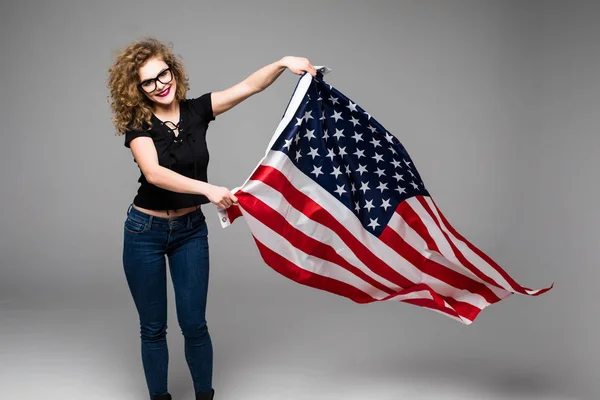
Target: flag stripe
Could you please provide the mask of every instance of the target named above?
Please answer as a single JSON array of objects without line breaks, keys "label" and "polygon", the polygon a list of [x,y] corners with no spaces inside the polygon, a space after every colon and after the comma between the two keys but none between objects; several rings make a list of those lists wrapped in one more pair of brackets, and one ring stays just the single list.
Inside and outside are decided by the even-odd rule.
[{"label": "flag stripe", "polygon": [[514,279],[487,255],[462,236],[450,225],[433,200],[430,197],[431,207],[439,220],[442,228],[446,232],[451,235],[454,242],[458,244],[465,255],[469,256],[476,268],[482,269],[486,267],[491,267],[495,271],[502,276],[503,280],[510,288],[503,287],[504,289],[523,294],[535,295],[536,296],[545,292],[551,289],[553,285],[547,288],[539,289],[535,290],[521,286]]},{"label": "flag stripe", "polygon": [[447,259],[461,268],[463,273],[471,272],[475,277],[475,279],[480,280],[490,285],[502,288],[492,277],[486,275],[472,265],[454,245],[454,244],[440,228],[433,217],[423,205],[423,199],[421,198],[411,198],[404,202],[401,208],[401,216],[414,214],[411,218],[421,220],[426,230],[419,230],[419,234],[427,237],[435,243],[436,249]]},{"label": "flag stripe", "polygon": [[450,308],[445,307],[440,305],[432,299],[418,298],[420,299],[409,299],[403,300],[403,302],[419,306],[439,312],[443,314],[446,314],[468,324],[473,321],[466,321],[467,319],[458,315],[455,311]]},{"label": "flag stripe", "polygon": [[[298,210],[294,208],[280,192],[276,190],[270,190],[268,193],[256,191],[258,193],[254,197],[246,198],[247,193],[243,192],[238,192],[238,198],[242,198],[244,204],[251,202],[254,206],[255,197],[275,211],[282,215],[285,220],[296,229],[308,236],[321,242],[326,243],[334,249],[338,255],[361,271],[387,288],[381,290],[386,290],[390,293],[400,291],[401,287],[387,280],[368,268],[344,242],[339,236],[337,232],[331,229],[326,226],[314,221]],[[253,186],[264,184],[260,181],[251,180],[247,186],[247,190],[252,190]],[[270,214],[264,214],[265,218]]]},{"label": "flag stripe", "polygon": [[[335,271],[338,267],[347,271],[352,275],[358,278],[353,280],[355,285],[364,286],[365,282],[383,292],[385,292],[379,297],[385,297],[395,291],[385,286],[369,276],[336,253],[336,250],[328,244],[324,243],[312,236],[307,235],[288,222],[285,217],[274,210],[257,197],[240,190],[240,195],[244,200],[253,204],[252,208],[247,210],[247,213],[274,232],[281,236],[273,238],[273,242],[268,242],[261,240],[264,244],[276,243],[278,241],[284,240],[305,254],[310,254],[321,263],[323,260],[330,263],[330,267],[329,271]],[[260,231],[260,226],[255,225],[254,228]],[[320,269],[329,270],[324,268],[317,268]],[[258,221],[252,221],[256,224]]]},{"label": "flag stripe", "polygon": [[[334,231],[309,219],[309,218],[292,207],[278,191],[271,191],[261,196],[252,196],[240,190],[237,194],[239,198],[243,199],[243,203],[251,202],[254,216],[262,221],[285,219],[285,225],[279,222],[275,224],[277,232],[286,237],[294,237],[290,232],[297,230],[312,238],[330,245],[344,255],[345,260],[373,278],[378,280],[382,279],[363,265],[345,245]],[[474,308],[480,309],[491,304],[478,294],[473,294],[449,287],[440,280],[439,284],[430,284],[436,291],[447,292],[458,299],[445,298],[449,303],[459,308],[462,315],[471,315],[475,313]],[[480,290],[487,290],[495,302],[499,299],[483,285],[477,282],[471,282]],[[318,256],[339,265],[339,261],[323,255]],[[249,181],[248,189],[251,190],[253,183],[259,185],[262,181]],[[262,205],[258,206],[260,201],[270,208],[267,212]],[[274,214],[276,209],[285,215]],[[419,260],[419,264],[430,260]],[[394,291],[401,290],[396,285]],[[290,244],[294,245],[295,241],[290,240]],[[394,243],[389,243],[393,249]],[[278,239],[285,240],[284,236]],[[253,232],[259,227],[253,228]],[[461,290],[467,287],[460,287]],[[265,244],[265,240],[260,240]],[[316,251],[312,253],[318,255]]]},{"label": "flag stripe", "polygon": [[388,226],[380,236],[381,240],[400,254],[404,254],[407,259],[425,273],[438,279],[457,289],[452,297],[457,299],[471,297],[469,302],[475,302],[475,305],[484,307],[492,303],[501,300],[483,284],[450,269],[436,262],[435,260],[426,258],[417,253],[413,248],[409,246],[395,230]]},{"label": "flag stripe", "polygon": [[[252,180],[258,180],[270,186],[280,192],[292,206],[313,220],[337,232],[339,236],[364,264],[370,267],[375,272],[377,270],[379,275],[401,287],[408,287],[413,285],[413,282],[385,263],[368,249],[361,241],[356,238],[333,216],[324,208],[300,191],[278,170],[272,167],[262,166],[255,171]],[[363,232],[364,236],[373,235],[367,232]]]},{"label": "flag stripe", "polygon": [[[478,315],[485,306],[479,308],[465,302],[458,301],[450,297],[442,296],[427,285],[425,284],[416,284],[412,288],[406,289],[383,300],[394,299],[402,301],[408,298],[421,298],[425,296],[426,298],[434,300],[437,305],[445,309],[451,310],[452,315],[467,319],[471,321]],[[410,295],[414,293],[418,293],[418,295]]]},{"label": "flag stripe", "polygon": [[[322,260],[297,251],[291,251],[279,235],[268,228],[262,222],[243,210],[245,218],[252,229],[253,235],[262,257],[268,265],[281,274],[301,284],[340,295],[348,298],[358,303],[366,303],[384,300],[394,300],[411,304],[417,304],[452,316],[464,321],[472,322],[470,315],[477,315],[478,310],[474,311],[469,315],[461,315],[454,311],[447,300],[430,289],[427,285],[419,284],[398,293],[387,295],[373,287],[371,287],[376,296],[371,295],[357,288],[357,280],[350,274],[338,274],[342,269],[335,265],[330,264],[326,265]],[[329,276],[318,274],[318,270],[327,272]],[[294,258],[302,263],[292,262],[289,258]],[[274,245],[273,249],[264,242]],[[307,265],[313,268],[306,269]]]},{"label": "flag stripe", "polygon": [[[398,270],[412,282],[422,282],[438,287],[447,285],[437,279],[426,275],[383,242],[373,235],[365,231],[360,221],[348,208],[339,206],[339,202],[328,193],[314,183],[311,179],[300,172],[284,153],[277,151],[272,151],[265,160],[263,165],[256,168],[277,167],[283,179],[293,179],[293,184],[301,193],[289,193],[285,197],[300,196],[297,202],[310,201],[314,203],[313,199],[319,199],[319,205],[329,214],[339,221],[344,221],[343,229],[348,231],[389,266]],[[254,173],[243,188],[258,194],[258,188],[264,183],[257,179]],[[267,196],[278,196],[278,191],[269,190],[262,192]],[[324,221],[314,219],[321,214],[316,212],[312,219],[320,223]],[[351,251],[355,250],[349,243],[344,241]],[[425,250],[420,243],[415,249]],[[423,256],[428,257],[428,252]],[[375,268],[371,268],[376,272]]]},{"label": "flag stripe", "polygon": [[[402,217],[400,213],[396,212],[389,221],[388,225],[380,237],[389,246],[399,253],[405,253],[410,254],[410,248],[415,249],[421,249],[418,253],[422,259],[413,261],[413,264],[418,265],[423,272],[436,277],[447,284],[462,290],[475,288],[474,293],[478,293],[484,298],[480,301],[487,303],[493,303],[501,299],[497,295],[484,284],[477,280],[472,278],[471,274],[467,275],[457,266],[441,255],[437,248],[428,235],[426,240],[419,234],[418,229],[422,229],[423,226],[418,218],[411,221],[414,227]],[[428,242],[433,244],[429,247]],[[388,230],[392,231],[394,235],[390,232]]]},{"label": "flag stripe", "polygon": [[[379,286],[372,281],[365,279],[364,275],[357,273],[355,265],[350,265],[347,259],[342,259],[335,251],[333,247],[342,249],[346,248],[334,232],[319,224],[312,221],[306,216],[293,208],[278,191],[270,191],[268,195],[263,195],[262,199],[240,190],[237,195],[242,202],[252,204],[251,211],[246,212],[253,215],[252,223],[248,222],[253,233],[263,228],[256,225],[256,220],[267,221],[269,228],[282,236],[274,238],[273,241],[287,240],[290,244],[304,252],[310,251],[320,259],[332,262],[327,266],[332,269],[340,266],[355,274],[361,279],[380,289],[392,293],[396,293],[384,286]],[[472,294],[467,291],[449,287],[440,281],[440,285],[434,285],[439,292],[449,292],[455,296],[460,296],[460,299],[444,298],[450,305],[462,315],[467,316],[476,315],[480,309],[489,305],[479,294]],[[281,215],[273,207],[284,210],[285,215]],[[475,286],[486,289],[483,285],[477,282],[473,282]],[[249,188],[253,187],[251,182],[261,183],[252,179],[249,183]],[[321,242],[329,243],[335,246],[324,246]],[[360,263],[366,272],[373,273]],[[499,300],[490,292],[495,301]],[[267,240],[259,239],[266,244]],[[350,250],[345,253],[351,255]],[[353,257],[353,260],[360,261]],[[397,235],[394,231],[393,235]]]},{"label": "flag stripe", "polygon": [[[438,279],[422,272],[387,245],[374,236],[363,230],[362,226],[353,213],[348,216],[333,215],[335,219],[346,218],[346,224],[337,228],[327,227],[339,234],[342,231],[350,231],[349,235],[356,236],[355,231],[363,237],[350,242],[344,239],[344,235],[340,236],[348,249],[356,254],[357,248],[353,245],[358,241],[365,250],[371,249],[375,254],[390,266],[400,269],[402,273],[411,276],[415,281],[426,283],[444,296],[452,296],[459,293],[462,298],[459,299],[479,308],[483,308],[499,299],[491,291],[482,297],[478,294],[460,293],[463,288],[455,288]],[[326,200],[327,193],[322,193],[317,185],[310,185],[310,179],[303,174],[294,172],[295,167],[286,155],[279,152],[270,155],[268,159],[279,164],[279,168],[283,170],[287,176],[293,177],[295,185],[304,189],[306,195],[297,191],[283,191],[284,198],[280,198],[280,192],[276,190],[262,191],[261,199],[273,198],[272,204],[276,204],[288,213],[288,209],[294,205],[287,202],[286,198],[295,199],[298,207],[308,207],[311,212],[301,211],[305,214],[313,216],[313,220],[319,223],[324,223],[323,219],[314,219],[324,213],[318,209],[329,206],[324,212],[329,214],[329,211],[340,213],[347,209],[341,211]],[[271,180],[283,179],[288,185],[292,184],[276,170],[272,173],[279,177],[259,180],[262,175],[268,175],[266,171],[270,173],[271,169],[265,170],[265,166],[256,169],[254,175],[246,182],[245,190],[260,193],[255,188],[265,184],[269,185],[275,189],[283,185],[279,183],[271,185]],[[236,193],[242,205],[248,204],[245,208],[253,207],[253,201],[246,202],[240,194]],[[313,202],[312,197],[321,199],[320,206]],[[281,157],[286,159],[276,159]]]},{"label": "flag stripe", "polygon": [[260,253],[265,262],[276,271],[285,276],[301,284],[346,297],[358,303],[368,303],[374,300],[371,296],[361,291],[354,286],[326,276],[315,274],[307,270],[300,268],[295,264],[270,249],[253,236],[257,245]]}]

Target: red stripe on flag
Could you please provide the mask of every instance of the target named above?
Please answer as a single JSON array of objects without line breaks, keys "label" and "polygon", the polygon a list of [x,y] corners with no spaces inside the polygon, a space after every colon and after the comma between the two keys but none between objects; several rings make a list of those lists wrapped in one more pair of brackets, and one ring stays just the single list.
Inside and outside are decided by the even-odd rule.
[{"label": "red stripe on flag", "polygon": [[396,284],[401,287],[410,287],[414,283],[389,266],[375,255],[360,241],[326,210],[313,200],[297,189],[293,185],[279,170],[268,166],[260,165],[255,171],[250,179],[255,180],[259,180],[275,189],[279,191],[292,206],[312,220],[325,226],[335,232],[346,245],[361,261],[365,265],[373,271],[387,280]]},{"label": "red stripe on flag", "polygon": [[[427,284],[421,283],[390,296],[389,296],[381,300],[386,300],[412,293],[412,292],[427,291],[438,306],[448,309],[444,302],[447,302],[453,310],[455,316],[462,316],[472,321],[474,320],[476,316],[483,310],[466,302],[459,301],[453,298],[447,296],[443,296],[436,292],[429,286]],[[403,302],[407,300],[399,300]]]},{"label": "red stripe on flag", "polygon": [[253,205],[247,212],[266,226],[291,243],[291,245],[305,253],[335,264],[347,270],[372,286],[386,293],[390,294],[394,291],[366,274],[339,255],[333,247],[307,235],[293,226],[280,214],[262,201],[251,194],[242,191],[245,201],[252,201]]},{"label": "red stripe on flag", "polygon": [[[241,216],[242,216],[242,213],[238,205],[232,205],[226,209],[227,216],[231,224],[236,219]],[[238,199],[238,204],[239,202],[239,197]],[[237,198],[237,192],[235,195],[236,195]]]},{"label": "red stripe on flag", "polygon": [[[486,254],[472,244],[455,230],[453,226],[449,223],[433,199],[430,198],[444,224],[454,236],[465,243],[469,248],[472,251],[482,258],[485,262],[496,270],[503,276],[505,280],[511,284],[519,293],[530,295],[526,291],[531,291],[532,289],[521,286],[515,280]],[[553,288],[553,284],[549,287],[541,290],[532,296],[537,296]],[[440,225],[435,215],[431,215],[439,226]],[[429,207],[427,207],[428,211]]]},{"label": "red stripe on flag", "polygon": [[[425,225],[421,220],[420,216],[415,212],[409,204],[402,202],[396,211],[397,211],[409,224],[426,242],[428,246],[433,245],[434,250],[443,255],[433,240],[433,238]],[[452,241],[448,240],[447,235],[443,232],[451,248],[453,253],[459,261],[461,265],[471,271],[476,276],[485,282],[495,287],[502,288],[498,283],[471,264],[456,247]],[[423,201],[422,196],[415,196],[420,203]],[[427,207],[425,209],[429,214],[430,212]],[[436,220],[432,217],[431,217],[434,222]]]},{"label": "red stripe on flag", "polygon": [[404,302],[426,308],[429,308],[440,311],[451,316],[461,319],[461,317],[453,310],[443,305],[439,305],[435,300],[422,298],[420,299],[406,299],[401,301]]},{"label": "red stripe on flag", "polygon": [[384,230],[380,236],[380,239],[396,252],[404,257],[413,265],[421,271],[429,275],[458,289],[466,290],[472,293],[481,295],[488,303],[495,303],[501,299],[482,283],[474,280],[430,259],[425,257],[413,248],[393,229],[388,226]]},{"label": "red stripe on flag", "polygon": [[259,241],[253,236],[263,259],[270,267],[284,276],[301,284],[332,293],[348,298],[358,303],[369,303],[377,300],[353,286],[337,280],[316,274],[303,269],[273,251]]}]

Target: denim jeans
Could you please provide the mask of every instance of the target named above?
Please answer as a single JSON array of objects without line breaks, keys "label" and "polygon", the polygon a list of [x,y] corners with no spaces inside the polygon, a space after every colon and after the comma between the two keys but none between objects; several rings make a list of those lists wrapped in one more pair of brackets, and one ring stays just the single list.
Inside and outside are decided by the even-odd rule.
[{"label": "denim jeans", "polygon": [[122,262],[128,285],[139,315],[141,346],[141,359],[150,396],[167,393],[168,348],[166,339],[167,317],[166,257],[168,257],[170,273],[173,284],[178,322],[184,337],[185,347],[185,356],[192,378],[195,392],[209,392],[212,388],[213,348],[207,326],[205,316],[209,278],[209,257],[208,234],[205,217],[200,208],[179,217],[165,218],[153,216],[136,209],[130,204],[124,224],[124,236]]}]

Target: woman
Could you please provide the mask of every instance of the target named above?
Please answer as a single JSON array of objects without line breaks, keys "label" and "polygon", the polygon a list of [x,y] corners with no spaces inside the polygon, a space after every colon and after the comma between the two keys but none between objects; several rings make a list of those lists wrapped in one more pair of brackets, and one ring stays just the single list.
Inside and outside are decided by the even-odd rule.
[{"label": "woman", "polygon": [[287,56],[258,70],[241,82],[223,91],[208,92],[196,98],[185,99],[189,84],[182,63],[172,52],[171,47],[151,37],[140,39],[119,51],[109,73],[108,85],[114,124],[119,135],[125,135],[125,146],[129,148],[141,172],[139,189],[128,209],[124,223],[123,266],[129,288],[139,315],[141,338],[141,357],[150,399],[171,400],[167,385],[168,352],[166,338],[167,319],[166,286],[166,259],[167,255],[174,289],[178,321],[185,340],[185,356],[193,381],[196,399],[213,399],[214,393],[212,386],[213,349],[205,318],[209,270],[209,253],[206,221],[200,205],[210,202],[223,209],[237,203],[237,199],[227,188],[207,183],[207,168],[209,157],[206,142],[206,133],[209,122],[249,97],[264,90],[286,69],[300,75],[307,72],[315,77],[317,71],[306,58]]}]

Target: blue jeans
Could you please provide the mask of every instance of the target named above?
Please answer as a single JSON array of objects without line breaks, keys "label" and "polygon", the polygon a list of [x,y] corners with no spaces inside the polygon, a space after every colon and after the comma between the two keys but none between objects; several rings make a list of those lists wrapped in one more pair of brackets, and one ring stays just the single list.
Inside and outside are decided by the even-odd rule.
[{"label": "blue jeans", "polygon": [[213,351],[211,339],[207,327],[205,316],[209,278],[209,256],[208,233],[205,217],[200,208],[179,217],[165,218],[153,216],[136,209],[130,204],[124,224],[123,266],[129,288],[139,315],[141,339],[141,357],[147,385],[150,395],[167,393],[168,348],[166,339],[167,319],[166,255],[169,260],[169,267],[174,290],[178,322],[185,340],[185,355],[196,392],[210,392],[212,387]]}]

